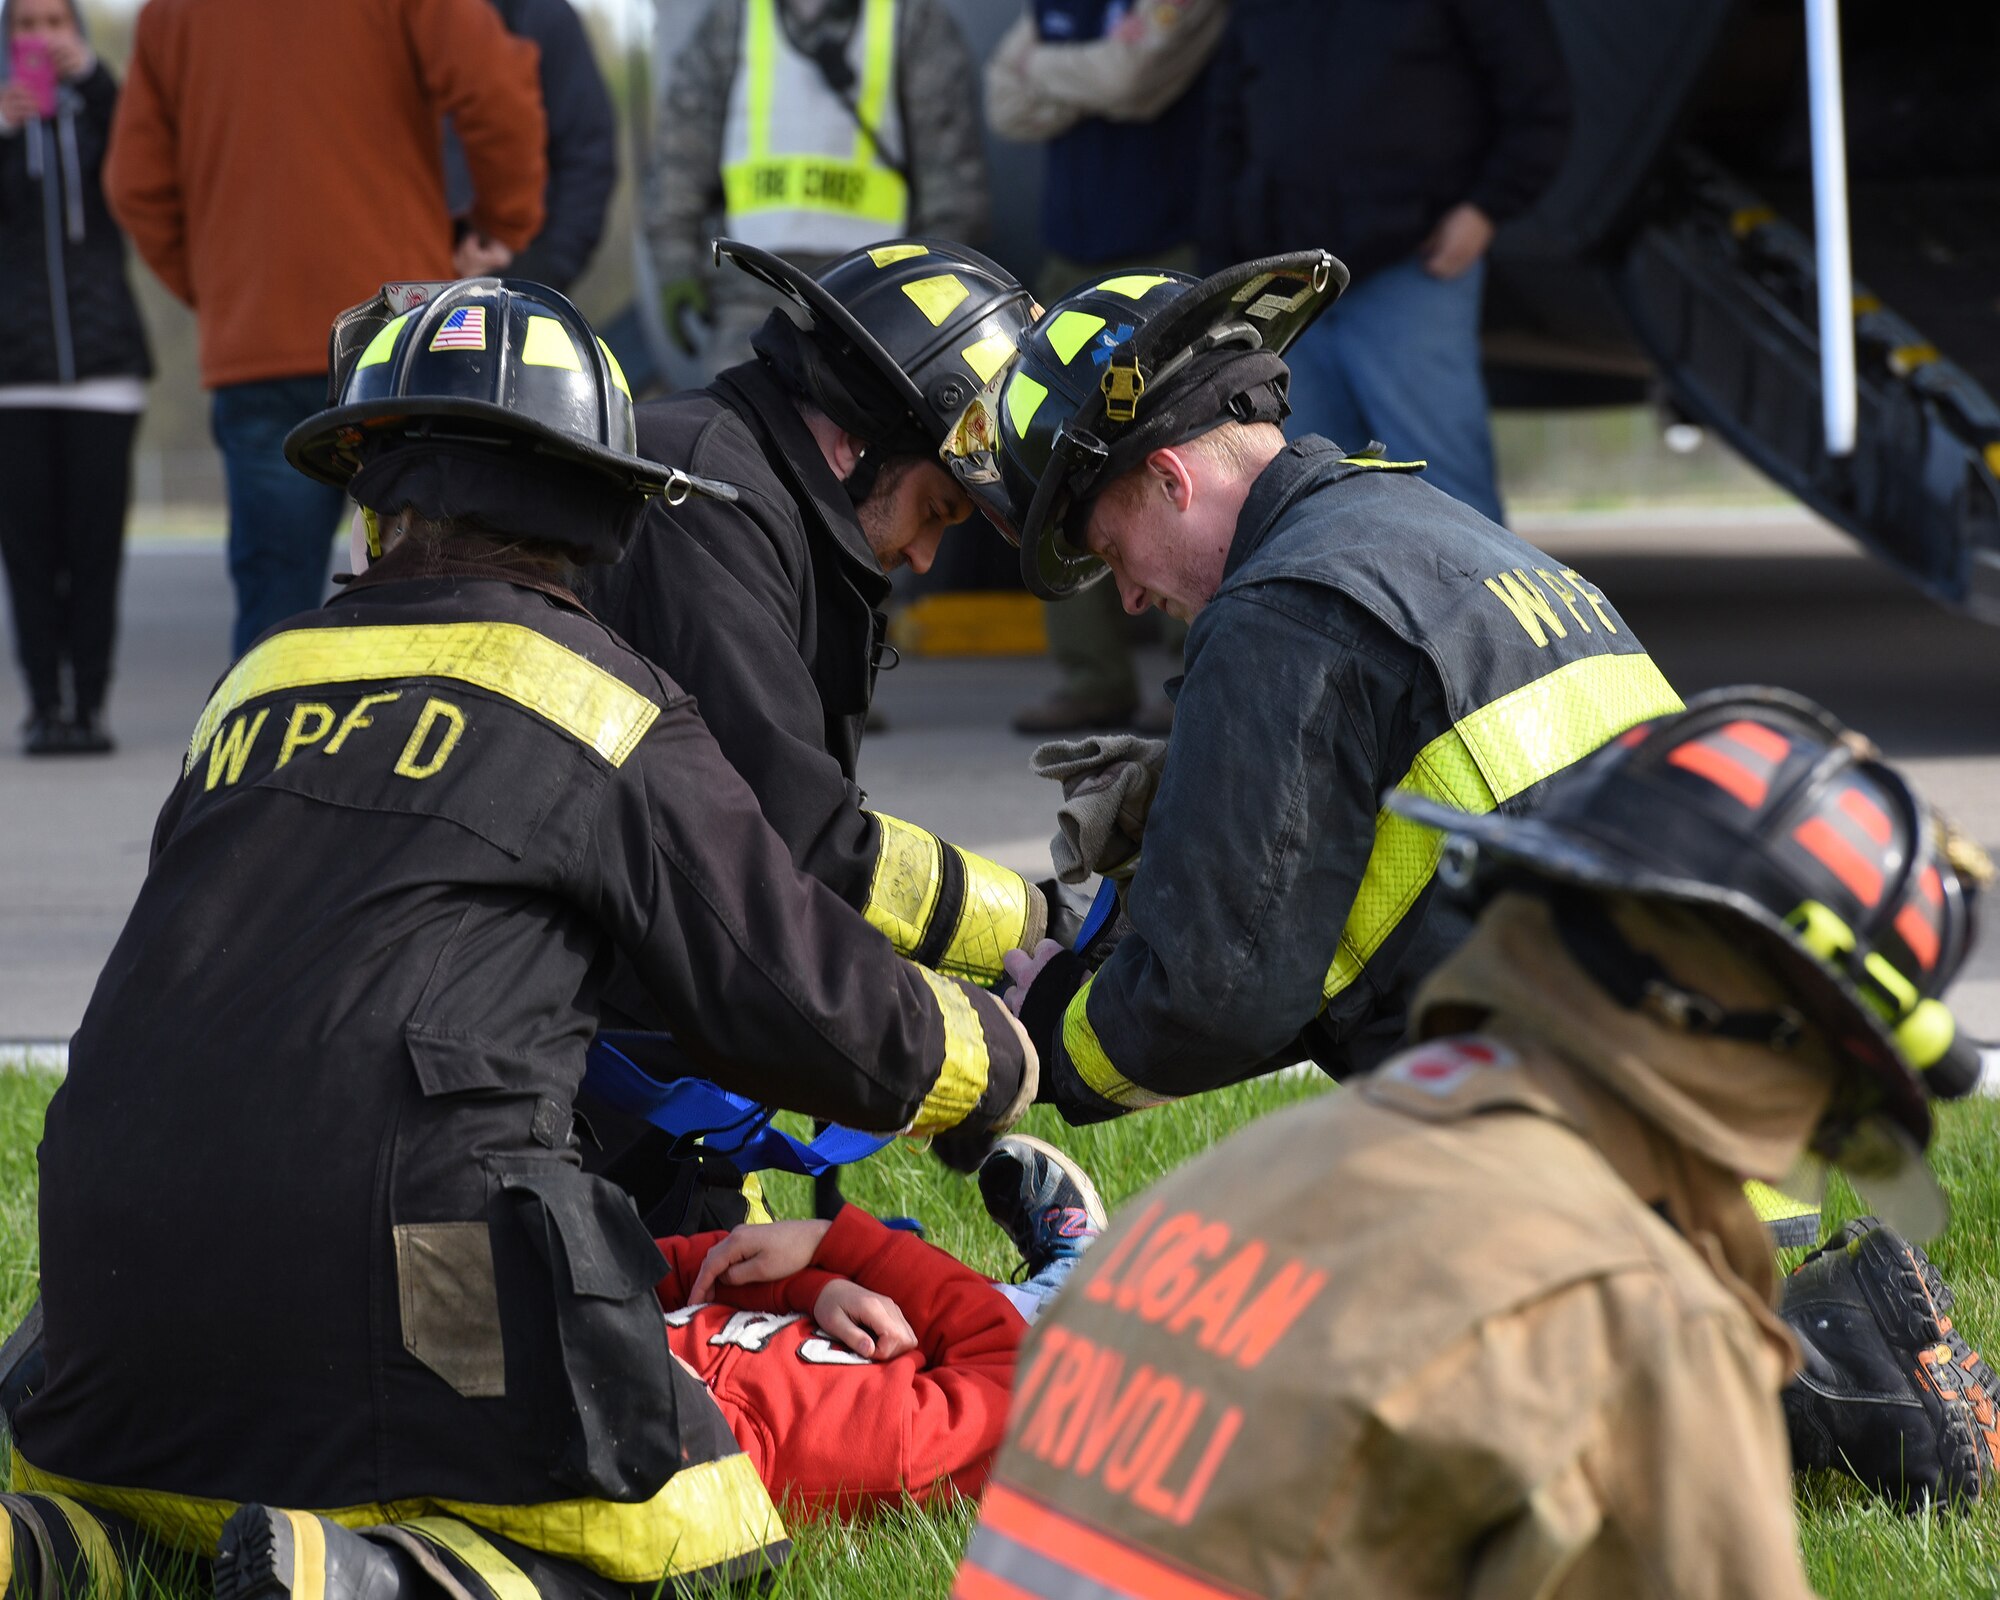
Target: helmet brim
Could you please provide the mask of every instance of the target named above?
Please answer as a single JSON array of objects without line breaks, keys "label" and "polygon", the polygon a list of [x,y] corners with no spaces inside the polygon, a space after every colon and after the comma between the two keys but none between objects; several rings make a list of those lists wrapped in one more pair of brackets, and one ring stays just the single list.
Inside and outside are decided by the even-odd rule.
[{"label": "helmet brim", "polygon": [[469,425],[463,436],[483,442],[518,442],[557,461],[591,470],[642,496],[663,495],[675,474],[669,467],[564,434],[508,408],[488,401],[442,397],[389,398],[340,406],[315,414],[293,429],[284,442],[285,457],[298,470],[321,482],[345,489],[362,463],[362,447],[370,443],[386,442],[401,426],[412,442],[454,435],[453,422]]},{"label": "helmet brim", "polygon": [[1677,903],[1713,913],[1750,940],[1757,955],[1776,971],[1794,1005],[1836,1049],[1858,1064],[1880,1096],[1881,1108],[1923,1147],[1930,1139],[1932,1120],[1925,1094],[1885,1028],[1854,986],[1814,957],[1783,922],[1747,895],[1710,882],[1659,872],[1603,847],[1572,828],[1558,827],[1532,816],[1464,812],[1408,790],[1391,791],[1385,805],[1398,815],[1471,843],[1481,856],[1543,879],[1592,891]]}]

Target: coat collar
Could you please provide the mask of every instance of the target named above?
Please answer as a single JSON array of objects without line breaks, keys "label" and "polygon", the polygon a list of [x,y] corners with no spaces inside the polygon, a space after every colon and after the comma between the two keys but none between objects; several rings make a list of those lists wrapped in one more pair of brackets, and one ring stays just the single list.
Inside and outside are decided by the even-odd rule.
[{"label": "coat collar", "polygon": [[817,441],[807,427],[793,398],[758,360],[724,370],[711,382],[712,392],[745,419],[793,497],[809,527],[817,527],[839,552],[852,580],[874,605],[889,593],[889,580],[868,544],[847,491],[828,466]]},{"label": "coat collar", "polygon": [[1288,443],[1255,480],[1240,512],[1223,576],[1225,582],[1261,547],[1290,505],[1320,484],[1328,469],[1346,462],[1345,452],[1324,437],[1310,435]]}]

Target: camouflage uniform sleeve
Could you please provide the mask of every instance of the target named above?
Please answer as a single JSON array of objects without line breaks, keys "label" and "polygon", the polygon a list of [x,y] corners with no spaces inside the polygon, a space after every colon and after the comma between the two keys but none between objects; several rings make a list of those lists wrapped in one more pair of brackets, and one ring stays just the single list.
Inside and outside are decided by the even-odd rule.
[{"label": "camouflage uniform sleeve", "polygon": [[705,220],[719,212],[722,198],[720,165],[727,107],[738,61],[741,6],[736,0],[715,0],[677,57],[661,99],[646,186],[644,223],[648,245],[662,285],[694,275],[706,265]]},{"label": "camouflage uniform sleeve", "polygon": [[911,192],[909,232],[977,244],[988,232],[989,186],[979,102],[979,76],[960,31],[938,0],[910,0],[904,11],[904,31],[900,44],[902,108]]}]

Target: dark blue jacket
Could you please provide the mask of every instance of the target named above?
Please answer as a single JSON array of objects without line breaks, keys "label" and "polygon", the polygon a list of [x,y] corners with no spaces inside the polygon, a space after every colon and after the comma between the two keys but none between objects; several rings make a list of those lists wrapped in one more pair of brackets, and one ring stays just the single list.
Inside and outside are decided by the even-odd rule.
[{"label": "dark blue jacket", "polygon": [[1058,1046],[1043,1052],[1043,1093],[1078,1123],[1232,1083],[1308,1054],[1338,1077],[1370,1069],[1399,1045],[1414,988],[1469,931],[1463,913],[1433,893],[1440,836],[1380,810],[1384,791],[1406,785],[1465,810],[1532,808],[1546,779],[1637,721],[1678,708],[1680,702],[1608,599],[1573,571],[1409,473],[1358,467],[1326,440],[1310,436],[1286,448],[1259,477],[1240,515],[1221,586],[1190,629],[1171,745],[1126,906],[1132,929],[1067,1009]]},{"label": "dark blue jacket", "polygon": [[[510,31],[535,43],[540,51],[539,74],[548,129],[546,215],[542,232],[509,266],[506,273],[566,290],[582,273],[599,245],[617,176],[617,128],[610,99],[583,22],[567,0],[493,0]],[[472,203],[473,186],[458,141],[448,128],[445,153],[448,198],[454,215],[462,215]]]},{"label": "dark blue jacket", "polygon": [[[1050,142],[1043,197],[1043,240],[1046,247],[1083,264],[1131,262],[1190,243],[1193,225],[1185,186],[1200,166],[1207,78],[1203,75],[1157,119],[1143,124],[1088,117]],[[1038,36],[1047,43],[1088,42],[1104,37],[1130,8],[1125,0],[1034,0]]]},{"label": "dark blue jacket", "polygon": [[1554,178],[1567,146],[1571,108],[1566,68],[1544,0],[1237,0],[1211,73],[1209,145],[1201,183],[1201,254],[1210,266],[1313,246],[1331,249],[1359,279],[1412,254],[1445,210],[1468,200],[1502,223],[1526,210]]}]

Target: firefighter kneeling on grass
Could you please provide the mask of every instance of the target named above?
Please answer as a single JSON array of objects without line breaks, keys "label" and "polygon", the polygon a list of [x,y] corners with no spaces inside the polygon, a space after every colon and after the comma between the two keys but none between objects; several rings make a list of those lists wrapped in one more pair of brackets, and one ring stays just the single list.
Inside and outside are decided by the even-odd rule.
[{"label": "firefighter kneeling on grass", "polygon": [[477,1600],[653,1594],[663,1581],[729,1578],[783,1559],[786,1533],[703,1385],[671,1360],[654,1291],[663,1261],[625,1194],[578,1170],[571,1104],[614,950],[629,960],[688,1045],[745,1094],[864,1127],[988,1136],[1033,1095],[1035,1061],[1004,1009],[984,993],[910,965],[832,893],[799,872],[682,692],[588,615],[571,595],[570,562],[616,559],[652,496],[705,487],[634,454],[632,408],[614,360],[566,300],[538,286],[470,279],[381,324],[355,358],[339,405],[301,425],[287,451],[311,475],[347,485],[368,516],[367,568],[338,599],[263,636],[214,691],[159,822],[150,872],[88,1008],[39,1150],[46,1377],[12,1418],[17,1446],[0,1538],[11,1593],[120,1592],[116,1567],[149,1541],[215,1558],[216,1594]]},{"label": "firefighter kneeling on grass", "polygon": [[1775,691],[1728,691],[1634,730],[1556,779],[1538,813],[1471,815],[1406,792],[1391,797],[1398,813],[1455,834],[1442,871],[1484,916],[1417,994],[1412,1047],[1353,1088],[1246,1129],[1127,1206],[1024,1349],[1009,1437],[955,1592],[966,1600],[1000,1596],[1538,1596],[1804,1597],[1779,1388],[1803,1359],[1803,1383],[1784,1397],[1794,1441],[1840,1442],[1852,1469],[1882,1486],[1946,1497],[1974,1494],[1992,1462],[1991,1374],[1951,1328],[1943,1281],[1912,1243],[1873,1219],[1846,1226],[1786,1282],[1782,1323],[1773,1251],[1741,1185],[1794,1173],[1803,1154],[1841,1167],[1890,1222],[1921,1239],[1944,1222],[1925,1157],[1933,1092],[1964,1092],[1977,1068],[1939,996],[1967,955],[1976,853],[1951,838],[1904,781],[1817,708]]}]

